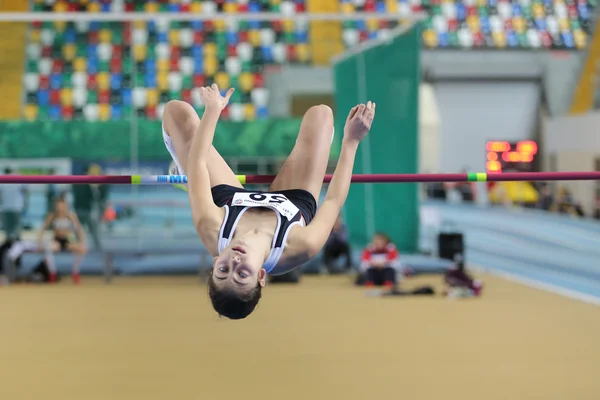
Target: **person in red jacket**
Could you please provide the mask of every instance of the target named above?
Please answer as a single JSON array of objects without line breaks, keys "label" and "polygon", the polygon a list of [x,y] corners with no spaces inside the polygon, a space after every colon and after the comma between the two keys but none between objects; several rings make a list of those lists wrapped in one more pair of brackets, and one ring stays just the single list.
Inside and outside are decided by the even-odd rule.
[{"label": "person in red jacket", "polygon": [[376,233],[373,238],[371,244],[363,251],[361,259],[361,271],[364,275],[366,279],[365,286],[369,287],[378,286],[383,286],[387,288],[395,288],[397,281],[397,270],[400,266],[399,252],[388,236],[382,233]]}]

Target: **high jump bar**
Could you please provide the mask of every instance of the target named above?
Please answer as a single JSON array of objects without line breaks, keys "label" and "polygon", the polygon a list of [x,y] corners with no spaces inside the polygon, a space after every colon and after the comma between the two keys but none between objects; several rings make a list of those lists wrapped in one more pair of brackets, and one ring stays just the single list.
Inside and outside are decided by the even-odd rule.
[{"label": "high jump bar", "polygon": [[[444,182],[489,182],[512,181],[559,181],[582,180],[600,180],[600,172],[532,172],[528,173],[471,173],[449,174],[353,174],[352,183],[407,183]],[[118,175],[106,176],[70,175],[0,175],[0,184],[113,184],[136,185],[162,185],[183,184],[187,183],[187,176],[183,175]],[[275,179],[275,175],[236,175],[241,184],[269,184]],[[331,182],[332,175],[324,175],[324,183]]]}]

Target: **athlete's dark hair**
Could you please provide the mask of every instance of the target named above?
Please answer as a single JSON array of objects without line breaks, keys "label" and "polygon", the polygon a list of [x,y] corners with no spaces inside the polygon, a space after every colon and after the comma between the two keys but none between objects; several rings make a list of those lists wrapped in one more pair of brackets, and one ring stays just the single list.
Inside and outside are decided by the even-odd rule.
[{"label": "athlete's dark hair", "polygon": [[224,316],[231,319],[243,319],[253,312],[261,297],[262,286],[257,282],[257,286],[248,292],[240,294],[227,288],[219,288],[215,283],[211,269],[208,279],[208,289],[210,298],[214,309],[220,316]]},{"label": "athlete's dark hair", "polygon": [[390,243],[391,243],[391,241],[390,237],[386,234],[382,232],[375,232],[374,237],[379,237],[383,239],[386,243],[386,245]]}]

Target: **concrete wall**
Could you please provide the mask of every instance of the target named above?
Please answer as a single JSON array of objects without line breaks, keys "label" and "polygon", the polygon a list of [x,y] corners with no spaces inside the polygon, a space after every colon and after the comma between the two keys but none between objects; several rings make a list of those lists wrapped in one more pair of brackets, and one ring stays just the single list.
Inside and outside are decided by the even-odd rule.
[{"label": "concrete wall", "polygon": [[544,120],[543,136],[545,149],[551,152],[560,151],[588,151],[592,150],[600,153],[600,112],[596,111],[587,114],[574,116],[566,116],[551,118],[549,117]]},{"label": "concrete wall", "polygon": [[468,82],[436,81],[434,85],[441,118],[441,168],[444,172],[453,173],[464,170],[473,171],[485,171],[486,154],[485,145],[487,141],[504,140],[513,142],[534,138],[535,136],[540,97],[539,85],[534,82]]},{"label": "concrete wall", "polygon": [[331,94],[334,90],[333,78],[331,68],[325,67],[285,66],[280,69],[270,71],[266,70],[265,84],[268,89],[270,94],[268,106],[272,117],[288,117],[291,109],[291,97],[294,95],[311,94]]},{"label": "concrete wall", "polygon": [[[555,118],[548,118],[544,119],[542,134],[544,158],[544,169],[562,171],[593,171],[596,166],[596,160],[600,158],[600,112],[593,112],[585,115],[575,116],[566,116]],[[595,181],[576,181],[574,182],[561,182],[560,185],[567,187],[572,191],[575,198],[582,202],[585,209],[589,213],[595,210],[595,189],[599,183]]]},{"label": "concrete wall", "polygon": [[422,51],[422,70],[434,80],[539,80],[543,82],[543,87],[550,113],[554,115],[560,115],[567,112],[578,80],[585,54],[584,52],[573,52],[555,51],[551,52],[515,51]]},{"label": "concrete wall", "polygon": [[419,94],[419,164],[419,172],[424,173],[435,173],[441,171],[441,125],[439,108],[433,85],[424,83],[420,85]]}]

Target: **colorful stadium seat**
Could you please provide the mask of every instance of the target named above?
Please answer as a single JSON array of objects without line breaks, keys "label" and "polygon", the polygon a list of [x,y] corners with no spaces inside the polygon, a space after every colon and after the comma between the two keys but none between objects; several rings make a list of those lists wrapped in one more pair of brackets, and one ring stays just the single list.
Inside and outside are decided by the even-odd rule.
[{"label": "colorful stadium seat", "polygon": [[173,98],[189,101],[198,109],[203,108],[194,88],[215,82],[222,87],[234,86],[237,90],[225,115],[236,121],[268,117],[268,92],[264,87],[262,65],[295,62],[310,63],[308,24],[290,19],[296,13],[306,11],[304,0],[219,0],[215,1],[181,0],[134,1],[130,0],[33,0],[34,11],[157,12],[247,13],[270,11],[282,13],[282,20],[270,22],[244,21],[164,21],[113,23],[104,22],[32,23],[26,52],[28,61],[24,81],[27,92],[27,100],[23,108],[23,116],[28,119],[47,118],[82,118],[90,121],[128,118],[133,108],[138,116],[160,118],[166,102]]},{"label": "colorful stadium seat", "polygon": [[[428,48],[462,48],[563,49],[580,49],[585,48],[591,27],[592,8],[597,4],[592,0],[459,0],[453,1],[431,0],[340,0],[340,11],[347,13],[362,11],[366,12],[397,13],[406,18],[414,17],[418,13],[424,12],[429,15],[425,22],[422,36],[424,46]],[[348,21],[343,23],[343,39],[346,46],[350,47],[362,41],[387,34],[388,30],[398,24],[376,21]]]},{"label": "colorful stadium seat", "polygon": [[[146,12],[201,13],[205,14],[226,13],[280,12],[282,19],[268,22],[227,20],[170,22],[165,20],[120,23],[106,22],[33,22],[26,51],[27,58],[24,86],[27,92],[22,114],[28,121],[40,118],[102,120],[127,118],[134,114],[148,118],[160,118],[166,102],[173,98],[189,101],[200,111],[202,107],[196,88],[216,82],[220,87],[232,86],[237,89],[224,116],[236,121],[268,117],[268,90],[264,88],[263,66],[268,64],[307,63],[311,61],[308,23],[294,18],[295,14],[306,12],[305,0],[32,0],[34,11]],[[366,12],[397,13],[405,19],[424,12],[429,15],[425,21],[422,36],[424,46],[428,48],[577,49],[586,47],[595,0],[338,0],[341,13]],[[363,21],[344,21],[342,39],[347,48],[368,39],[387,37],[398,22],[376,19]]]}]

